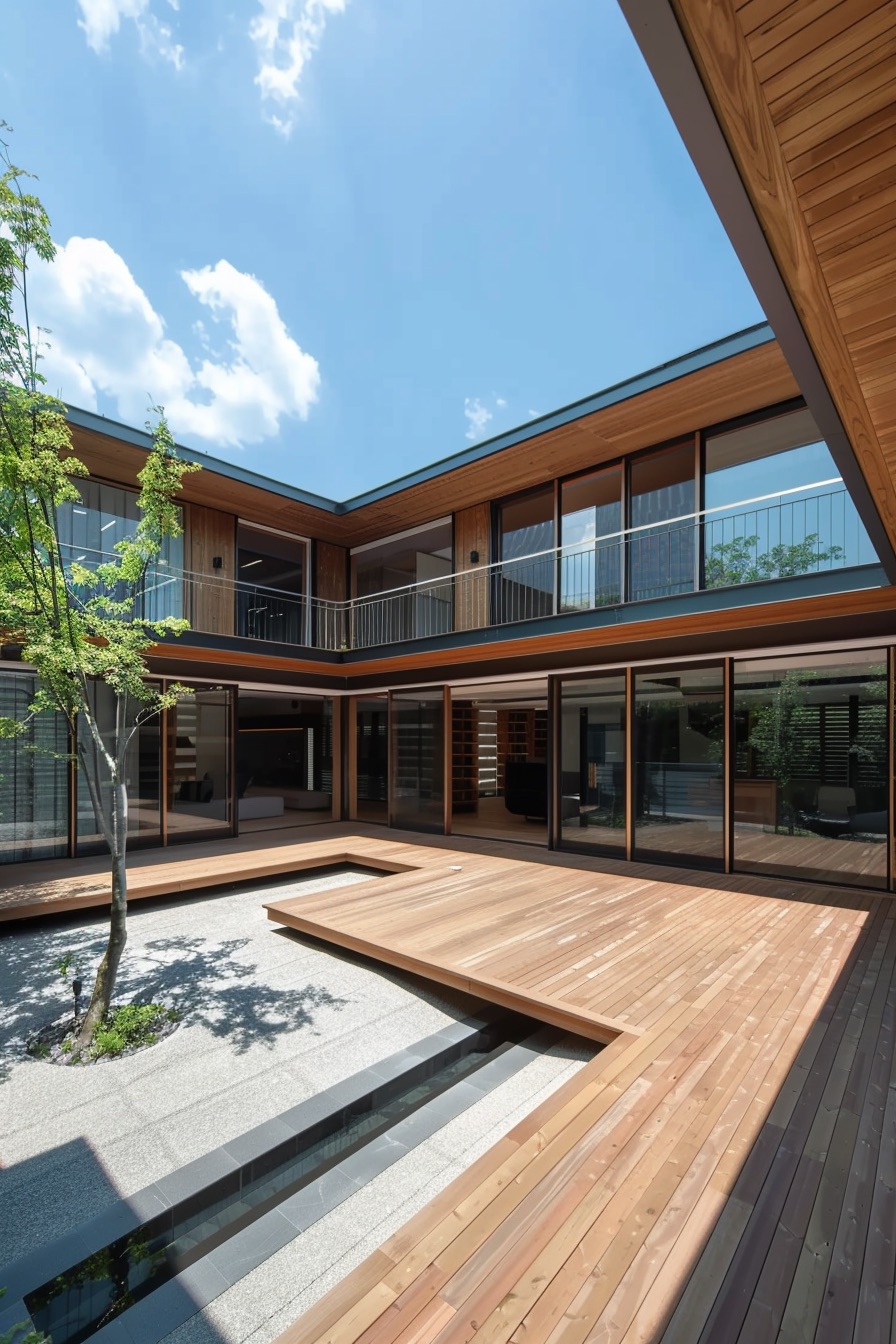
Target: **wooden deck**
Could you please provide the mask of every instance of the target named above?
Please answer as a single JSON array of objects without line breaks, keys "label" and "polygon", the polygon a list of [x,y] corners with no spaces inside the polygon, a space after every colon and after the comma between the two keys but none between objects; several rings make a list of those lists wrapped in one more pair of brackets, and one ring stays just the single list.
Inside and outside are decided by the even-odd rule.
[{"label": "wooden deck", "polygon": [[[774,1340],[872,1344],[891,1339],[896,1259],[896,1090],[891,1085],[896,1037],[896,905],[886,896],[749,877],[700,874],[457,838],[416,843],[397,832],[339,826],[140,854],[130,879],[137,894],[171,893],[353,858],[390,874],[371,882],[270,904],[273,920],[609,1043],[600,1054],[281,1336],[281,1344],[488,1344],[575,1344],[587,1340],[675,1344],[762,1344]],[[25,880],[37,865],[22,866],[3,894],[7,912],[62,909],[72,875],[82,884],[75,901],[102,901],[103,863],[49,865],[34,889]]]},{"label": "wooden deck", "polygon": [[611,1042],[593,1061],[280,1337],[280,1344],[450,1344],[475,1337],[478,1344],[573,1344],[587,1340],[720,1344],[773,1339],[864,1342],[891,1339],[896,1227],[896,1095],[889,1087],[896,1019],[896,908],[887,899],[824,888],[791,889],[787,898],[756,894],[723,877],[690,884],[684,874],[600,873],[443,846],[402,845],[390,837],[381,841],[384,857],[417,865],[417,871],[268,906],[271,919],[503,1003],[528,1001],[531,1014]]}]

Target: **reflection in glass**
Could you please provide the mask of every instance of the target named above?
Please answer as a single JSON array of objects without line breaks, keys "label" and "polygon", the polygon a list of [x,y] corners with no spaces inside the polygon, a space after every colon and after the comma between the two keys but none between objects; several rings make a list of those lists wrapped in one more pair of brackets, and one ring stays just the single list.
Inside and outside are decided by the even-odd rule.
[{"label": "reflection in glass", "polygon": [[356,703],[356,802],[352,819],[388,824],[388,700],[386,696],[359,699]]},{"label": "reflection in glass", "polygon": [[236,634],[246,637],[293,644],[307,643],[305,590],[306,576],[306,544],[300,539],[240,524],[238,531],[236,602]]},{"label": "reflection in glass", "polygon": [[[115,543],[134,536],[140,517],[136,492],[93,480],[78,480],[77,485],[82,500],[81,504],[63,503],[58,510],[59,535],[65,561],[74,560],[89,568],[115,557]],[[150,620],[183,616],[183,534],[163,539],[159,558],[150,566],[138,608],[139,614]]]},{"label": "reflection in glass", "polygon": [[[161,716],[155,715],[136,727],[128,745],[126,757],[126,778],[128,794],[127,832],[129,845],[142,842],[159,842],[161,827],[161,772],[160,768]],[[106,843],[98,824],[86,782],[79,769],[77,781],[77,854],[106,852]],[[94,682],[91,687],[94,715],[103,739],[111,753],[115,752],[116,699],[104,682]],[[94,778],[98,779],[107,814],[111,817],[111,781],[102,756],[95,749],[85,725],[79,723],[79,733],[91,759]],[[126,722],[134,724],[141,709],[141,702],[130,702],[126,714]]]},{"label": "reflection in glass", "polygon": [[625,678],[621,674],[585,681],[565,681],[561,688],[561,728],[560,801],[561,841],[563,847],[624,854],[626,841],[625,752]]},{"label": "reflection in glass", "polygon": [[722,668],[691,668],[635,676],[635,847],[637,858],[656,857],[717,866],[723,863],[724,771],[724,704]]},{"label": "reflection in glass", "polygon": [[562,610],[585,610],[616,603],[621,600],[622,467],[617,465],[565,482],[561,491],[561,530],[560,601]]},{"label": "reflection in glass", "polygon": [[0,738],[0,863],[64,856],[68,851],[68,732],[64,716],[45,712],[29,720],[28,707],[36,690],[36,678],[29,674],[4,672],[0,677],[0,715],[28,725],[25,731],[15,738]]},{"label": "reflection in glass", "polygon": [[315,824],[330,818],[332,807],[332,700],[316,697],[263,691],[243,690],[238,696],[235,777],[239,833],[298,825]]},{"label": "reflection in glass", "polygon": [[357,599],[352,612],[351,644],[353,648],[363,648],[440,634],[451,630],[453,617],[453,587],[451,581],[453,537],[452,519],[448,517],[355,549],[351,556],[353,594]]},{"label": "reflection in glass", "polygon": [[393,825],[409,829],[442,833],[444,829],[444,722],[443,695],[441,689],[393,694],[391,705],[392,756],[391,763],[393,786],[392,803]]},{"label": "reflection in glass", "polygon": [[[809,410],[803,409],[707,438],[706,445],[704,499],[704,586],[717,587],[874,562],[876,558],[869,539]],[[744,509],[744,501],[758,501]]]},{"label": "reflection in glass", "polygon": [[176,840],[180,835],[230,830],[231,824],[230,751],[231,695],[228,688],[198,689],[194,694],[182,694],[168,716],[168,764],[167,793],[169,840]]},{"label": "reflection in glass", "polygon": [[682,445],[639,456],[630,464],[630,527],[635,530],[629,540],[630,600],[634,601],[692,591],[695,578],[695,451],[692,441]]},{"label": "reflection in glass", "polygon": [[749,660],[735,665],[734,863],[738,869],[781,873],[877,886],[886,884],[889,750],[887,741],[886,658],[882,649],[863,654],[837,653],[794,659]]},{"label": "reflection in glass", "polygon": [[499,567],[496,595],[496,623],[508,623],[551,615],[554,609],[555,560],[551,552],[554,545],[554,492],[552,486],[503,503],[498,510]]},{"label": "reflection in glass", "polygon": [[452,831],[457,834],[478,835],[537,844],[547,843],[548,793],[548,737],[547,684],[544,679],[524,682],[470,686],[452,697]]}]

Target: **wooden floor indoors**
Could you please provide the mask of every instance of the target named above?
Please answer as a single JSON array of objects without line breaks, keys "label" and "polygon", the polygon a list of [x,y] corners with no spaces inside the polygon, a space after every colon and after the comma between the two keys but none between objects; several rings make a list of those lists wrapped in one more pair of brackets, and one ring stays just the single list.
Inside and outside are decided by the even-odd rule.
[{"label": "wooden floor indoors", "polygon": [[[896,1090],[890,1085],[896,1038],[896,904],[882,896],[833,888],[651,868],[458,838],[434,838],[421,845],[400,832],[342,826],[264,837],[141,855],[130,880],[146,891],[187,885],[316,866],[350,854],[390,873],[371,882],[270,904],[273,920],[610,1043],[594,1059],[280,1337],[283,1344],[448,1344],[476,1337],[477,1344],[574,1344],[587,1340],[717,1344],[795,1340],[863,1344],[892,1339],[896,1231]],[[40,874],[42,909],[58,909],[65,882]],[[28,901],[23,864],[16,875],[20,911]]]}]

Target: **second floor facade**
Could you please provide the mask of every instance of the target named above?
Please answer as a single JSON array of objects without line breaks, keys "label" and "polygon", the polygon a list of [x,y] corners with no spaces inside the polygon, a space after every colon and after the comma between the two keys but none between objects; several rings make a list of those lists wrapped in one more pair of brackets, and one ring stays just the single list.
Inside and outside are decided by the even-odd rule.
[{"label": "second floor facade", "polygon": [[[191,627],[183,641],[323,657],[332,664],[395,650],[543,633],[791,597],[879,586],[886,581],[874,547],[831,453],[766,327],[759,326],[388,486],[338,504],[193,453],[205,469],[187,478],[182,500],[184,535],[171,541],[149,575],[143,599],[147,616],[184,616]],[[70,559],[88,565],[103,560],[136,523],[136,475],[147,448],[143,437],[95,417],[72,411],[75,448],[92,473],[61,520]]]}]

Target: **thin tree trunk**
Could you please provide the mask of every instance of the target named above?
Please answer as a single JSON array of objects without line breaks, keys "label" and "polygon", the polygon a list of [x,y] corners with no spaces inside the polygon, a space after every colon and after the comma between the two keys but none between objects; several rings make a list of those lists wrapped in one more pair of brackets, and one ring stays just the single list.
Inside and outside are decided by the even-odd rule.
[{"label": "thin tree trunk", "polygon": [[[112,792],[112,817],[110,826],[103,810],[99,780],[87,781],[98,820],[110,850],[112,862],[112,896],[108,942],[98,968],[90,1002],[72,1052],[73,1059],[81,1059],[88,1050],[97,1028],[108,1014],[120,964],[127,940],[127,882],[126,859],[127,833],[127,791],[125,775],[127,699],[120,695],[116,700],[115,758],[105,753],[110,768]],[[97,725],[90,722],[91,734],[96,744]]]}]

